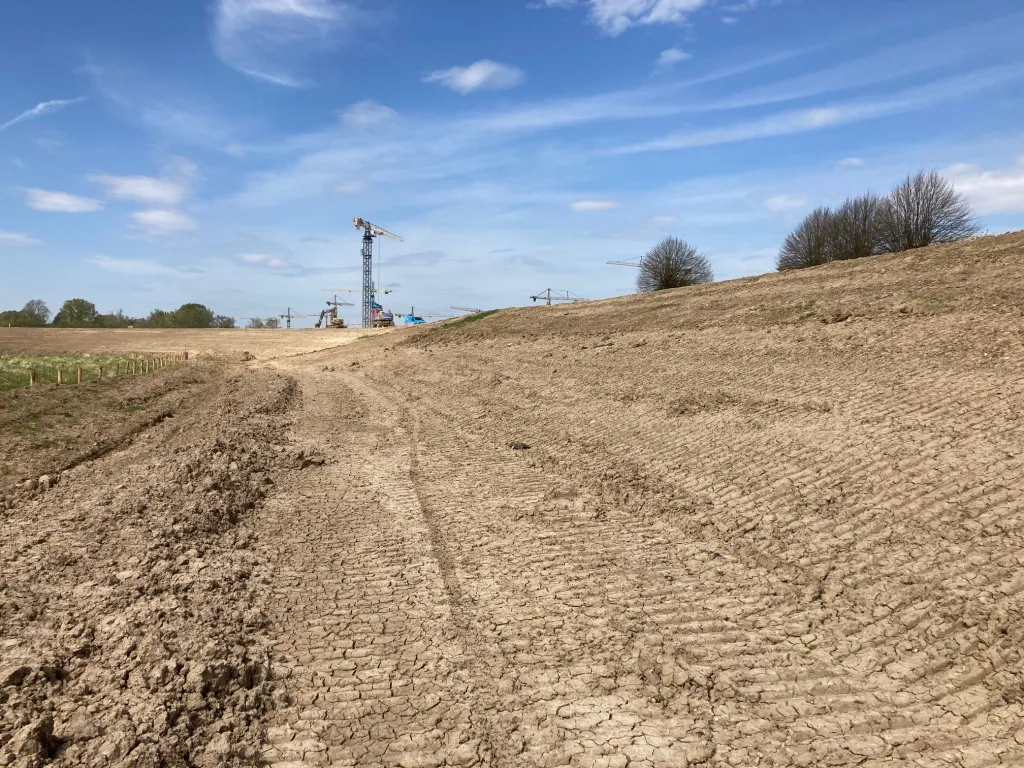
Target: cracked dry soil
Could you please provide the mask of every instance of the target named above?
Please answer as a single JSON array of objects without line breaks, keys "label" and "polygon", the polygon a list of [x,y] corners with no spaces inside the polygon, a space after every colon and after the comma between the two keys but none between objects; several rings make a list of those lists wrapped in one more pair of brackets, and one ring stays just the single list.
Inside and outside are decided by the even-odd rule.
[{"label": "cracked dry soil", "polygon": [[1024,764],[1024,284],[1023,235],[895,257],[576,307],[506,311],[457,329],[425,328],[309,355],[256,362],[186,410],[5,513],[18,534],[3,544],[0,764],[41,765],[498,766],[1007,766]]}]

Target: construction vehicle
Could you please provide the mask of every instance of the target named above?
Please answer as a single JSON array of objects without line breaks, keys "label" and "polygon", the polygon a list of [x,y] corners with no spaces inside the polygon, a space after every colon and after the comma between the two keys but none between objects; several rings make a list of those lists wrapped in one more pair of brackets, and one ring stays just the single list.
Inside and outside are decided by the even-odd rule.
[{"label": "construction vehicle", "polygon": [[373,280],[372,260],[373,256],[373,242],[375,237],[383,237],[397,241],[402,243],[402,238],[390,232],[359,217],[354,217],[353,224],[356,229],[364,229],[362,254],[363,268],[362,307],[362,327],[367,328],[374,327],[373,310],[374,296],[376,292]]},{"label": "construction vehicle", "polygon": [[372,302],[371,309],[371,327],[376,328],[394,327],[394,314],[390,311],[385,311],[382,306],[376,302]]},{"label": "construction vehicle", "polygon": [[535,303],[539,300],[545,300],[547,306],[551,306],[555,302],[562,302],[575,303],[588,301],[588,299],[578,296],[568,291],[548,288],[536,295],[530,297]]},{"label": "construction vehicle", "polygon": [[326,302],[328,309],[323,309],[315,326],[318,329],[322,327],[340,329],[346,329],[345,320],[339,316],[339,306],[354,306],[353,304],[339,300],[336,294],[331,301]]},{"label": "construction vehicle", "polygon": [[[369,326],[364,325],[364,327],[378,328],[394,326],[394,314],[389,310],[385,311],[383,307],[375,299],[371,299],[369,321]],[[393,292],[392,289],[379,289],[371,288],[370,295],[374,297],[378,294],[389,294]],[[339,292],[359,293],[359,289],[349,289],[322,289],[330,292],[341,293]]]},{"label": "construction vehicle", "polygon": [[414,307],[412,307],[409,314],[405,316],[404,321],[406,325],[415,325],[424,324],[430,321],[426,318],[432,319],[442,319],[451,317],[451,315],[430,314],[416,315]]}]

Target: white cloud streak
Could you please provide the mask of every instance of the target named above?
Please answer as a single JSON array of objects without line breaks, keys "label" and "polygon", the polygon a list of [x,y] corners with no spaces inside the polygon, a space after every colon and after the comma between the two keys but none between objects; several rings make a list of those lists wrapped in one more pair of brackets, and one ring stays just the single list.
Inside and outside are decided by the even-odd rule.
[{"label": "white cloud streak", "polygon": [[342,112],[341,116],[343,123],[350,126],[357,127],[371,126],[386,122],[396,117],[398,113],[393,109],[370,99],[355,103]]},{"label": "white cloud streak", "polygon": [[1024,67],[1011,65],[991,68],[977,73],[906,90],[884,100],[855,102],[810,108],[771,115],[756,120],[711,128],[672,133],[661,138],[626,146],[611,151],[611,154],[629,154],[647,152],[678,150],[798,134],[915,110],[971,93],[1005,82],[1021,78],[1024,73]]},{"label": "white cloud streak", "polygon": [[34,246],[41,245],[43,242],[26,234],[0,230],[0,246],[11,246],[15,247],[24,246]]},{"label": "white cloud streak", "polygon": [[67,100],[54,100],[43,102],[0,125],[0,132],[5,131],[18,124],[27,121],[36,119],[46,115],[51,114],[72,105],[85,101],[85,97]]},{"label": "white cloud streak", "polygon": [[517,67],[484,59],[467,66],[433,71],[422,78],[425,83],[438,83],[464,95],[479,90],[502,90],[514,87],[523,81],[525,74]]},{"label": "white cloud streak", "polygon": [[95,255],[88,258],[89,262],[94,266],[105,271],[121,274],[144,276],[148,275],[157,276],[182,276],[184,272],[175,268],[152,261],[139,259],[122,259],[101,255]]},{"label": "white cloud streak", "polygon": [[61,192],[34,188],[26,190],[26,205],[34,210],[48,212],[71,213],[88,213],[102,210],[105,206],[102,201]]},{"label": "white cloud streak", "polygon": [[153,236],[164,236],[198,229],[198,223],[188,215],[179,211],[159,209],[152,209],[135,212],[131,215],[136,226],[147,234]]},{"label": "white cloud streak", "polygon": [[215,53],[227,65],[253,78],[286,87],[302,87],[306,84],[293,71],[295,59],[313,49],[330,47],[337,32],[354,18],[354,11],[349,3],[338,0],[217,0],[215,7],[213,40]]},{"label": "white cloud streak", "polygon": [[571,203],[570,209],[575,212],[600,212],[613,210],[619,206],[618,202],[607,200],[580,200]]}]

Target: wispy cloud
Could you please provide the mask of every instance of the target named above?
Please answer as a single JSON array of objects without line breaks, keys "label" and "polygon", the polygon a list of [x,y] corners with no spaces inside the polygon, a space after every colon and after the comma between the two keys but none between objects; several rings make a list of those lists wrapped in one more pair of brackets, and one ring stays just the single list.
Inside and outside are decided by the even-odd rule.
[{"label": "wispy cloud", "polygon": [[865,161],[861,158],[855,157],[848,157],[838,161],[837,166],[841,168],[855,168],[862,167]]},{"label": "wispy cloud", "polygon": [[612,151],[613,155],[685,149],[797,134],[920,109],[1021,77],[1024,73],[1024,66],[1007,66],[987,69],[967,76],[954,78],[907,90],[882,100],[851,102],[792,111],[771,115],[755,120],[711,128],[676,132],[660,138],[622,147]]},{"label": "wispy cloud", "polygon": [[658,58],[658,67],[664,69],[670,68],[677,64],[692,58],[692,55],[678,48],[673,47],[662,51]]},{"label": "wispy cloud", "polygon": [[84,97],[67,100],[54,100],[43,102],[0,125],[0,132],[4,131],[20,123],[38,118],[56,112],[69,106],[77,104],[85,101]]},{"label": "wispy cloud", "polygon": [[57,191],[52,191],[34,188],[26,189],[26,205],[35,210],[47,212],[74,213],[84,213],[95,212],[103,209],[105,205],[102,201]]},{"label": "wispy cloud", "polygon": [[575,212],[592,212],[609,211],[618,207],[619,203],[609,200],[581,200],[572,202],[569,208]]},{"label": "wispy cloud", "polygon": [[[591,20],[607,34],[617,36],[633,26],[656,24],[679,24],[684,22],[690,14],[710,4],[713,0],[582,0],[588,6]],[[547,7],[566,8],[576,4],[576,0],[544,0]]]},{"label": "wispy cloud", "polygon": [[288,261],[278,256],[272,254],[260,253],[250,253],[244,254],[239,257],[242,261],[248,264],[260,266],[273,270],[284,269],[291,266]]},{"label": "wispy cloud", "polygon": [[447,69],[437,70],[427,74],[423,79],[425,83],[438,83],[460,93],[465,94],[484,89],[491,90],[500,90],[512,88],[522,82],[525,76],[522,70],[517,67],[484,59],[464,67],[454,67]]},{"label": "wispy cloud", "polygon": [[136,201],[148,205],[164,207],[172,207],[181,204],[190,194],[192,184],[198,173],[198,167],[186,160],[178,159],[168,167],[168,175],[159,178],[147,176],[115,176],[103,174],[92,174],[90,180],[104,187],[108,196],[116,199]]},{"label": "wispy cloud", "polygon": [[294,72],[295,58],[313,49],[329,47],[339,30],[355,19],[356,12],[350,3],[339,0],[215,0],[213,41],[216,54],[227,65],[251,77],[281,86],[300,87],[306,84]]},{"label": "wispy cloud", "polygon": [[783,212],[801,208],[807,205],[807,199],[789,195],[780,195],[769,198],[765,203],[766,207],[770,210],[777,212]]},{"label": "wispy cloud", "polygon": [[202,270],[188,269],[183,269],[163,264],[152,260],[115,258],[103,255],[95,255],[88,258],[88,262],[94,266],[105,271],[122,274],[133,275],[176,276],[198,273]]},{"label": "wispy cloud", "polygon": [[182,212],[174,210],[153,209],[134,212],[132,216],[135,226],[151,236],[164,236],[198,229],[198,224],[193,218]]},{"label": "wispy cloud", "polygon": [[0,230],[0,246],[32,246],[41,245],[43,242],[26,234]]},{"label": "wispy cloud", "polygon": [[397,116],[397,112],[393,109],[370,99],[355,103],[341,113],[342,120],[346,125],[360,127],[373,126],[387,121]]},{"label": "wispy cloud", "polygon": [[957,191],[967,196],[975,210],[981,215],[1024,211],[1024,155],[1008,168],[991,171],[976,165],[958,164],[946,169],[945,174],[951,178]]}]

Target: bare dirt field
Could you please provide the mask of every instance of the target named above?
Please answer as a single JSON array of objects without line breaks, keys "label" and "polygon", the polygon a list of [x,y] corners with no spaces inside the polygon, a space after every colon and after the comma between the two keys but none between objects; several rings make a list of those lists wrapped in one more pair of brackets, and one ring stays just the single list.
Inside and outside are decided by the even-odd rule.
[{"label": "bare dirt field", "polygon": [[194,368],[198,391],[119,446],[14,499],[0,520],[0,766],[80,765],[605,766],[972,766],[1024,763],[1024,234],[584,306],[508,310],[455,328],[422,328],[294,357],[248,349],[258,360]]},{"label": "bare dirt field", "polygon": [[383,330],[337,329],[107,329],[0,328],[0,350],[32,352],[36,354],[57,353],[105,353],[109,354],[136,353],[168,354],[188,352],[194,356],[236,357],[247,352],[264,360],[286,355],[291,355],[326,349],[354,342],[364,336],[388,332]]}]

